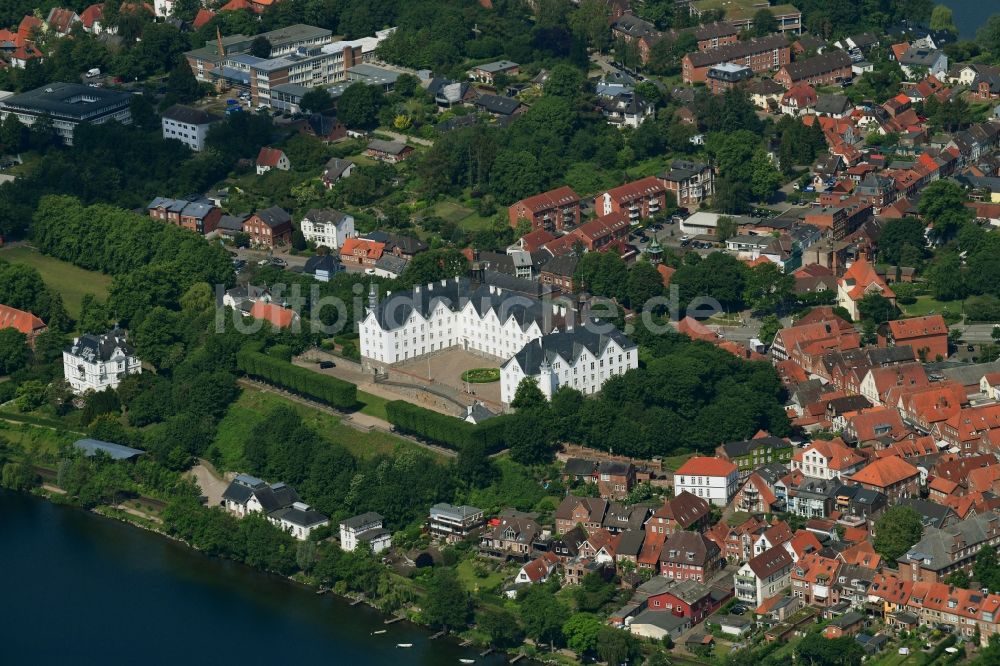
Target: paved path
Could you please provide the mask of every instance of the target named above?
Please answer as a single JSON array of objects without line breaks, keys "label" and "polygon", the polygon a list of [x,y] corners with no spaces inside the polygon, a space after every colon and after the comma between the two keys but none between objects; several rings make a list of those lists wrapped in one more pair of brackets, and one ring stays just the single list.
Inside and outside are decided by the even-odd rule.
[{"label": "paved path", "polygon": [[192,468],[191,473],[203,494],[207,499],[206,504],[210,507],[219,506],[222,500],[222,496],[235,474],[231,472],[221,476],[210,463],[204,460],[199,460],[199,464]]},{"label": "paved path", "polygon": [[406,143],[411,143],[424,146],[433,146],[434,142],[431,140],[419,137],[416,137],[388,130],[384,128],[380,128],[374,131],[379,134],[384,134],[391,137],[394,140]]}]

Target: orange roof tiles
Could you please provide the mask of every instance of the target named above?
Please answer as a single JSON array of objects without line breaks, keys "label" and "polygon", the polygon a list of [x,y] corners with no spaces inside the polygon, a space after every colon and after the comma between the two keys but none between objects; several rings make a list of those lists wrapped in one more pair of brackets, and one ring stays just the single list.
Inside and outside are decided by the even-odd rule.
[{"label": "orange roof tiles", "polygon": [[284,155],[283,151],[280,149],[268,147],[262,147],[257,157],[256,164],[260,166],[276,167],[281,159]]},{"label": "orange roof tiles", "polygon": [[864,258],[854,261],[841,280],[849,289],[848,294],[852,300],[859,300],[872,291],[873,286],[878,293],[887,298],[894,298],[895,294],[888,285],[876,272],[874,267]]},{"label": "orange roof tiles", "polygon": [[657,265],[657,270],[660,274],[664,288],[669,287],[671,278],[676,271],[676,269],[661,263]]},{"label": "orange roof tiles", "polygon": [[724,477],[736,473],[737,467],[732,463],[723,459],[701,456],[697,456],[690,459],[681,466],[674,474],[675,479],[678,475],[685,476],[693,475],[700,476]]},{"label": "orange roof tiles", "polygon": [[[898,437],[905,433],[906,429],[898,410],[894,408],[884,407],[879,407],[858,413],[847,419],[848,424],[858,441],[862,442],[882,436]],[[885,431],[886,426],[889,430]]]},{"label": "orange roof tiles", "polygon": [[215,12],[201,7],[195,17],[192,24],[195,29],[199,29],[210,21],[215,17]]},{"label": "orange roof tiles", "polygon": [[293,310],[262,301],[256,301],[251,308],[249,313],[251,317],[267,321],[280,328],[289,328],[297,317],[297,315]]},{"label": "orange roof tiles", "polygon": [[793,456],[793,460],[803,463],[806,453],[816,450],[826,461],[829,468],[835,470],[842,470],[850,468],[864,461],[863,457],[849,447],[839,437],[831,440],[815,440],[806,447],[798,450]]},{"label": "orange roof tiles", "polygon": [[919,470],[899,457],[891,456],[875,460],[849,478],[854,482],[884,489],[919,476]]},{"label": "orange roof tiles", "polygon": [[521,205],[533,212],[538,212],[569,205],[579,202],[580,198],[569,186],[563,186],[562,187],[528,197],[519,201],[515,205]]},{"label": "orange roof tiles", "polygon": [[351,256],[363,256],[369,259],[376,260],[380,258],[384,252],[385,244],[380,242],[357,238],[347,238],[342,245],[340,251],[340,255]]},{"label": "orange roof tiles", "polygon": [[544,229],[538,229],[538,230],[530,232],[521,237],[520,241],[524,249],[530,252],[534,252],[547,243],[556,239],[555,235]]},{"label": "orange roof tiles", "polygon": [[20,310],[6,305],[0,304],[0,329],[9,328],[14,328],[27,336],[31,336],[46,328],[46,324],[39,318],[32,313]]},{"label": "orange roof tiles", "polygon": [[690,316],[686,316],[676,324],[676,330],[681,333],[693,339],[706,341],[715,343],[718,339],[718,335],[705,325]]},{"label": "orange roof tiles", "polygon": [[898,341],[930,335],[942,335],[947,336],[948,332],[947,324],[941,315],[929,315],[927,316],[889,321],[887,325],[894,339]]},{"label": "orange roof tiles", "polygon": [[621,202],[626,202],[638,198],[644,197],[666,191],[666,187],[663,182],[654,176],[649,176],[636,181],[631,182],[609,190],[607,192],[611,199]]},{"label": "orange roof tiles", "polygon": [[89,30],[93,28],[94,24],[100,21],[103,17],[104,4],[92,4],[85,9],[80,15],[81,21],[85,28]]},{"label": "orange roof tiles", "polygon": [[784,544],[787,550],[793,551],[796,557],[800,559],[811,553],[815,553],[823,548],[815,533],[808,530],[800,529],[794,535],[791,539]]}]

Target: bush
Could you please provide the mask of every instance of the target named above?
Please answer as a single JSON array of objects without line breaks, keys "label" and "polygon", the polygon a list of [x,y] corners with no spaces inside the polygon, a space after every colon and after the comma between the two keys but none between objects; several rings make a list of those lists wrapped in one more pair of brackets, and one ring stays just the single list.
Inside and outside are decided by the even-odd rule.
[{"label": "bush", "polygon": [[500,372],[499,368],[475,368],[466,371],[461,374],[461,380],[465,382],[476,383],[490,383],[500,381]]},{"label": "bush", "polygon": [[386,402],[387,419],[401,432],[418,436],[450,449],[460,450],[474,443],[481,444],[488,454],[501,450],[505,444],[505,432],[509,417],[505,416],[495,417],[475,426],[458,418],[429,410],[401,400]]},{"label": "bush", "polygon": [[249,376],[259,378],[301,395],[330,405],[340,409],[353,409],[358,406],[356,385],[327,375],[323,375],[294,365],[286,361],[263,354],[253,349],[243,349],[237,355],[237,367]]}]

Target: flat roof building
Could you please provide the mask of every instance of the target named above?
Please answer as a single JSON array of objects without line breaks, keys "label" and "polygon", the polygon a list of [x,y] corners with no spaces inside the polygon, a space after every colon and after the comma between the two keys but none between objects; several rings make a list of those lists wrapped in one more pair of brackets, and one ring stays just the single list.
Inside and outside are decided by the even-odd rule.
[{"label": "flat roof building", "polygon": [[110,121],[116,121],[126,125],[131,123],[130,103],[132,97],[130,93],[72,83],[54,82],[40,88],[3,98],[0,102],[0,122],[13,113],[23,125],[30,127],[42,117],[50,118],[56,133],[66,145],[72,145],[75,128],[82,123],[99,124]]}]

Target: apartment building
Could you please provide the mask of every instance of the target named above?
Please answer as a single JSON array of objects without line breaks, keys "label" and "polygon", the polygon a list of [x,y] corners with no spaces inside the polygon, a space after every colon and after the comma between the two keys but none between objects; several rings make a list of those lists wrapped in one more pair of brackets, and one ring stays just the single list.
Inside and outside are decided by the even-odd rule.
[{"label": "apartment building", "polygon": [[791,52],[788,38],[783,34],[776,34],[762,38],[739,42],[704,51],[693,52],[685,55],[682,60],[682,78],[685,83],[707,82],[709,68],[722,63],[729,63],[747,65],[756,74],[778,69],[791,62]]}]

